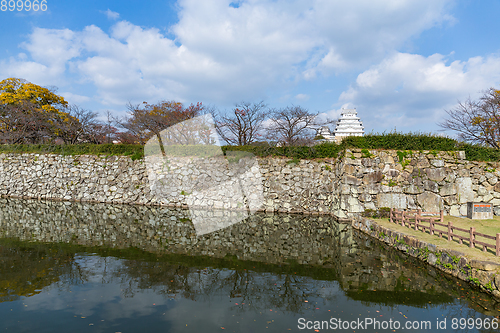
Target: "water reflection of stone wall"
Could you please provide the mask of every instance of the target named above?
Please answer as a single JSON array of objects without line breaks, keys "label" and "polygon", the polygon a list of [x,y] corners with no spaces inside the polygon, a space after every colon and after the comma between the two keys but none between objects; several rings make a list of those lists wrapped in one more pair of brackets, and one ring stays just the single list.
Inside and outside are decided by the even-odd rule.
[{"label": "water reflection of stone wall", "polygon": [[[338,234],[346,231],[346,226],[335,223],[330,216],[278,215],[259,213],[239,223],[207,235],[197,236],[190,211],[165,207],[157,207],[75,203],[12,199],[0,199],[0,231],[4,237],[15,237],[25,240],[34,240],[48,242],[68,242],[73,241],[87,246],[136,247],[149,251],[221,257],[228,255],[236,255],[239,259],[279,263],[291,258],[302,264],[320,264],[333,261],[332,255],[338,252],[339,241]],[[204,212],[204,218],[218,219],[221,211]]]},{"label": "water reflection of stone wall", "polygon": [[262,262],[272,264],[286,264],[293,263],[313,265],[333,270],[344,290],[352,291],[367,290],[381,290],[392,291],[400,287],[409,290],[444,292],[433,284],[429,277],[422,276],[411,266],[391,259],[384,260],[375,244],[353,230],[350,225],[336,223],[330,216],[324,216],[256,214],[239,223],[203,236],[197,236],[188,211],[163,207],[156,207],[121,205],[90,204],[12,199],[0,199],[0,236],[47,242],[72,242],[88,246],[104,246],[116,248],[136,247],[150,252],[184,254],[195,256],[207,255],[216,258],[236,257],[240,260]]}]

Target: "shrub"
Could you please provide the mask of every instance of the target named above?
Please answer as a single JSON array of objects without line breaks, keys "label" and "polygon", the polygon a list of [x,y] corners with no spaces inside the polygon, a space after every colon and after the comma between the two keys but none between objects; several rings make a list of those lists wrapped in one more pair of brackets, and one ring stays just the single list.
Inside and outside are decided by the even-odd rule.
[{"label": "shrub", "polygon": [[[259,157],[276,156],[292,158],[293,160],[323,158],[337,158],[342,151],[351,148],[361,149],[362,157],[371,157],[370,149],[385,149],[398,150],[399,161],[404,167],[408,162],[404,159],[411,156],[411,151],[417,151],[428,150],[435,154],[439,151],[465,151],[467,161],[500,161],[500,150],[488,147],[461,142],[450,138],[427,134],[411,133],[394,133],[370,134],[360,137],[347,137],[339,144],[327,142],[312,146],[290,146],[278,147],[265,142],[260,142],[245,146],[222,146],[221,148],[224,153],[228,151],[240,151],[247,152]],[[144,158],[144,146],[129,144],[103,144],[99,145],[91,144],[60,145],[46,144],[19,144],[17,145],[0,145],[0,152],[39,153],[51,153],[67,155],[81,155],[85,154],[104,155],[121,155],[130,156],[134,159]],[[207,147],[190,146],[190,147],[183,146],[181,147],[170,147],[169,152],[185,156],[192,154],[199,156],[200,149],[208,153]]]},{"label": "shrub", "polygon": [[134,160],[143,158],[144,154],[144,150],[142,145],[124,144],[84,144],[66,145],[44,144],[17,144],[13,145],[0,145],[0,153],[49,153],[65,155],[110,155],[129,156]]}]

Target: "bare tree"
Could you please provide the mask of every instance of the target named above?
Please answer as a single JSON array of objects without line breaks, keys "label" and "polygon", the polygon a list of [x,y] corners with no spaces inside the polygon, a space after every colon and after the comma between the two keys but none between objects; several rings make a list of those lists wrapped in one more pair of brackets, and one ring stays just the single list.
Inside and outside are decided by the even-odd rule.
[{"label": "bare tree", "polygon": [[105,127],[106,137],[106,143],[110,144],[113,140],[116,129],[112,126],[113,120],[113,118],[110,111],[108,109],[106,112],[106,123]]},{"label": "bare tree", "polygon": [[329,120],[322,122],[318,120],[318,113],[312,113],[305,109],[299,106],[292,106],[276,110],[272,114],[270,120],[271,124],[268,128],[268,138],[289,146],[294,145],[305,145],[311,143],[314,135],[314,130],[319,126],[333,122]]},{"label": "bare tree", "polygon": [[66,107],[64,111],[68,113],[69,116],[67,120],[57,124],[58,130],[58,136],[67,144],[75,144],[80,142],[99,143],[95,136],[96,128],[102,126],[101,122],[97,119],[98,114],[89,110],[83,109],[75,105],[71,105]]},{"label": "bare tree", "polygon": [[446,111],[450,118],[438,124],[440,127],[458,132],[461,139],[471,142],[488,145],[495,148],[500,148],[500,90],[490,89],[477,101],[473,101],[469,98],[464,102],[459,102],[458,106],[454,109]]},{"label": "bare tree", "polygon": [[21,143],[30,143],[32,144],[39,143],[52,139],[53,129],[50,120],[49,114],[40,112],[36,105],[27,101],[23,101],[16,104],[4,104],[0,105],[0,138],[2,142],[14,144]]},{"label": "bare tree", "polygon": [[117,134],[117,138],[121,143],[126,144],[138,144],[141,142],[139,138],[132,133],[128,131],[124,131],[126,132],[118,132]]},{"label": "bare tree", "polygon": [[263,123],[267,116],[266,105],[262,102],[254,103],[244,102],[237,104],[229,116],[221,116],[215,115],[215,120],[217,132],[227,143],[241,146],[250,144],[258,140],[259,137],[262,136],[261,132],[263,128]]}]

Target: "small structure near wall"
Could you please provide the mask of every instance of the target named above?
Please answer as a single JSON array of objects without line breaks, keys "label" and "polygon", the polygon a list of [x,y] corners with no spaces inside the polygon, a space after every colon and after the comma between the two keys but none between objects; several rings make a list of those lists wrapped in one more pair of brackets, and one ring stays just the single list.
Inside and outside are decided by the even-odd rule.
[{"label": "small structure near wall", "polygon": [[491,203],[479,202],[467,202],[467,217],[470,219],[492,219],[493,217],[493,208]]},{"label": "small structure near wall", "polygon": [[345,137],[352,136],[364,136],[364,128],[362,123],[357,115],[356,109],[342,109],[341,116],[337,121],[336,128],[334,132],[334,138],[336,143],[340,143]]}]

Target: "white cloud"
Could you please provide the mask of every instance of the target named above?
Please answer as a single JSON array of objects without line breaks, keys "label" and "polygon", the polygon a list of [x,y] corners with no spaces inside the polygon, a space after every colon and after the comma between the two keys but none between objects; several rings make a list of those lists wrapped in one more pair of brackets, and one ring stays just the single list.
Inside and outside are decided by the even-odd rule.
[{"label": "white cloud", "polygon": [[309,95],[300,93],[295,96],[295,99],[299,101],[307,101],[310,97]]},{"label": "white cloud", "polygon": [[113,20],[117,20],[119,17],[120,16],[119,13],[112,11],[110,9],[106,9],[108,10],[103,12],[108,18],[108,19]]},{"label": "white cloud", "polygon": [[[49,84],[63,86],[69,80],[83,81],[96,86],[101,104],[123,106],[127,101],[143,100],[176,99],[182,101],[195,101],[231,105],[236,101],[264,99],[271,91],[284,90],[302,80],[354,68],[363,68],[382,58],[424,30],[450,20],[446,9],[451,0],[390,0],[382,1],[360,0],[355,2],[316,0],[312,1],[258,0],[238,1],[238,6],[230,6],[230,0],[182,0],[178,2],[179,22],[170,28],[171,39],[155,28],[144,28],[125,21],[116,22],[108,34],[92,24],[80,31],[35,28],[27,41],[20,46],[30,53],[31,59],[0,60],[0,65],[9,69],[0,70],[0,74],[11,73],[38,83],[50,80]],[[118,19],[118,14],[109,10],[104,13],[113,19]]]},{"label": "white cloud", "polygon": [[61,75],[60,71],[56,71],[46,66],[36,62],[30,61],[20,61],[14,58],[10,58],[9,60],[4,60],[0,61],[0,76],[3,78],[16,77],[25,79],[29,81],[34,82],[42,86],[54,84]]},{"label": "white cloud", "polygon": [[237,55],[245,59],[249,57],[255,60],[263,59],[278,68],[278,64],[290,65],[303,61],[309,63],[303,73],[307,77],[315,76],[316,71],[343,70],[349,67],[363,65],[375,59],[380,59],[390,51],[400,46],[410,38],[431,27],[452,20],[447,13],[448,0],[402,1],[391,0],[374,2],[369,0],[336,2],[320,0],[312,1],[270,1],[252,0],[241,3],[238,9],[227,6],[227,3],[215,0],[201,2],[194,0],[184,0],[179,2],[182,9],[180,22],[173,29],[180,42],[190,48],[208,53],[219,59],[235,60]]},{"label": "white cloud", "polygon": [[470,96],[476,99],[482,91],[500,83],[500,57],[496,56],[482,57],[473,57],[466,61],[454,61],[450,63],[444,55],[436,54],[426,57],[417,54],[395,53],[394,55],[358,75],[355,85],[342,93],[339,99],[342,102],[349,102],[358,107],[358,111],[367,121],[371,128],[396,128],[417,130],[421,128],[427,128],[443,120],[445,116],[445,109],[453,108],[459,100],[464,100]]},{"label": "white cloud", "polygon": [[21,43],[21,46],[29,52],[33,60],[42,64],[53,67],[57,67],[62,72],[67,61],[79,55],[81,47],[76,33],[68,29],[49,29],[35,28],[33,32],[30,36],[28,42]]},{"label": "white cloud", "polygon": [[90,100],[90,98],[86,96],[76,94],[69,92],[62,92],[58,94],[62,96],[63,96],[68,103],[71,104],[78,104],[86,102]]}]

